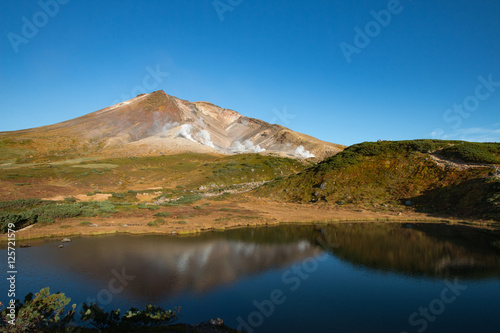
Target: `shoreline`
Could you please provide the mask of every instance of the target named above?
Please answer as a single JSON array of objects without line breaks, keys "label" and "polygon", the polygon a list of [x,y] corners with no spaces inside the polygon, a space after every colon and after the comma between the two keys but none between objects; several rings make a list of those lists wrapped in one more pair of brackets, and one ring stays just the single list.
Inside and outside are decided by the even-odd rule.
[{"label": "shoreline", "polygon": [[[16,241],[75,236],[93,236],[119,234],[144,235],[148,234],[186,236],[196,235],[207,231],[222,231],[239,228],[274,226],[287,224],[297,225],[343,223],[445,223],[451,225],[460,225],[490,230],[500,230],[500,223],[491,221],[476,221],[433,216],[398,207],[394,207],[383,211],[371,210],[361,207],[349,207],[326,204],[309,204],[287,203],[276,201],[262,200],[250,197],[234,199],[215,201],[203,199],[191,205],[160,207],[153,210],[145,209],[123,209],[109,216],[79,217],[57,220],[53,223],[47,224],[34,224],[16,231]],[[0,245],[8,241],[7,234],[1,234],[0,239]],[[162,218],[156,213],[163,213]]]},{"label": "shoreline", "polygon": [[[488,226],[467,221],[462,220],[461,221],[441,218],[400,218],[382,218],[360,219],[338,219],[310,221],[295,221],[269,222],[245,224],[234,224],[223,227],[216,227],[200,229],[189,229],[177,231],[172,231],[163,229],[159,230],[126,230],[122,229],[106,230],[92,230],[75,232],[69,231],[60,231],[56,233],[43,233],[42,231],[27,235],[20,235],[17,233],[27,228],[16,231],[16,241],[45,240],[57,239],[67,237],[85,237],[115,235],[130,235],[134,236],[153,235],[160,235],[178,237],[188,237],[197,236],[203,233],[210,232],[223,232],[229,230],[248,228],[258,228],[271,227],[285,225],[295,225],[299,226],[310,225],[323,225],[351,223],[415,223],[444,224],[452,226],[460,226],[476,228],[485,230],[494,231],[495,229]],[[0,240],[0,244],[5,244],[9,240],[3,234]]]}]

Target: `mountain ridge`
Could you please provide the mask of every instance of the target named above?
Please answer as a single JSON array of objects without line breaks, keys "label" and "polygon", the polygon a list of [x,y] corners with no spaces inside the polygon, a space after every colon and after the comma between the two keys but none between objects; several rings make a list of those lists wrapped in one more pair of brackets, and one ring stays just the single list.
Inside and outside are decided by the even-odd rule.
[{"label": "mountain ridge", "polygon": [[[223,108],[206,101],[191,102],[166,94],[162,89],[148,94],[141,94],[131,99],[87,114],[76,118],[50,125],[16,131],[0,132],[0,140],[7,140],[8,146],[26,150],[24,156],[28,160],[34,156],[88,155],[89,156],[102,155],[106,157],[155,155],[162,154],[173,154],[187,152],[221,154],[247,153],[252,152],[299,158],[310,158],[314,157],[318,160],[334,155],[343,150],[344,146],[323,141],[308,135],[293,131],[283,126],[244,116],[233,110]],[[24,140],[24,145],[15,144]]]}]

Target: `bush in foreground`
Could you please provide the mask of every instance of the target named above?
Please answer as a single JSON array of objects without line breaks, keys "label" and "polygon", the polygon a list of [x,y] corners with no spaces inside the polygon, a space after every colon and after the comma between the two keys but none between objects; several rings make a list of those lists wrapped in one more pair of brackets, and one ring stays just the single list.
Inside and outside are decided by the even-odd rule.
[{"label": "bush in foreground", "polygon": [[25,298],[23,303],[16,301],[15,306],[16,317],[14,321],[9,322],[11,319],[9,307],[2,310],[0,322],[0,331],[12,333],[16,332],[66,332],[71,326],[72,330],[79,328],[87,330],[89,326],[99,330],[129,331],[137,329],[166,326],[176,321],[179,316],[180,307],[173,310],[165,310],[159,306],[148,305],[142,310],[132,308],[121,316],[120,309],[107,312],[95,303],[88,304],[83,303],[80,312],[80,320],[75,320],[76,304],[72,305],[70,310],[66,311],[66,307],[72,300],[61,293],[51,294],[47,286],[34,295],[30,293]]}]

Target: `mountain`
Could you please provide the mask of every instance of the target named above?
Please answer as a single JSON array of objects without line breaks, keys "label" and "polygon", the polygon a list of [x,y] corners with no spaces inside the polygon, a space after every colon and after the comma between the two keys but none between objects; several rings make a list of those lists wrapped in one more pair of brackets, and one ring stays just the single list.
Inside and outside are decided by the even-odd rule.
[{"label": "mountain", "polygon": [[155,91],[74,119],[48,126],[11,132],[0,132],[0,139],[4,160],[16,158],[28,162],[41,156],[47,157],[68,156],[103,156],[107,157],[173,154],[185,152],[227,154],[254,152],[299,158],[314,158],[321,159],[334,155],[342,150],[345,146],[322,141],[310,136],[296,132],[282,126],[243,116],[235,111],[219,107],[207,102],[190,102],[168,95],[162,91]]},{"label": "mountain", "polygon": [[500,221],[500,143],[479,143],[456,141],[422,140],[367,142],[351,146],[340,153],[296,174],[269,183],[256,190],[258,196],[270,196],[276,199],[304,203],[329,203],[347,208],[351,207],[367,209],[388,210],[414,210],[439,216]]}]

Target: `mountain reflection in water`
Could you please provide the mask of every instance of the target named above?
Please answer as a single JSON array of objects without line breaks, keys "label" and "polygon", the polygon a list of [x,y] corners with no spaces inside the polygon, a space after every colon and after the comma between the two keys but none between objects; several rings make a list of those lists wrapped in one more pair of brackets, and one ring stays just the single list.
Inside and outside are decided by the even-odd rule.
[{"label": "mountain reflection in water", "polygon": [[[233,284],[243,279],[275,270],[285,269],[310,257],[314,257],[326,252],[350,265],[370,270],[387,271],[405,275],[441,278],[452,277],[469,278],[500,277],[500,255],[498,234],[472,228],[434,224],[354,224],[344,224],[296,226],[290,225],[263,228],[230,230],[222,233],[213,232],[186,238],[152,235],[137,236],[123,235],[75,238],[62,249],[57,248],[58,242],[50,241],[32,242],[32,248],[18,249],[20,261],[26,279],[44,273],[47,286],[55,276],[71,285],[71,279],[76,278],[102,288],[113,278],[112,269],[136,277],[124,290],[125,295],[153,302],[165,300],[180,294],[200,295],[225,285]],[[42,280],[26,281],[37,291]]]},{"label": "mountain reflection in water", "polygon": [[441,224],[410,224],[341,224],[331,225],[320,228],[320,236],[316,237],[317,243],[324,249],[336,256],[352,264],[371,269],[394,272],[407,275],[436,277],[441,278],[453,276],[458,276],[462,278],[477,278],[489,276],[500,277],[500,235],[494,232],[461,226],[452,226]]},{"label": "mountain reflection in water", "polygon": [[317,255],[322,252],[307,241],[285,244],[258,244],[232,240],[167,238],[155,236],[132,237],[128,236],[118,236],[105,238],[77,239],[65,249],[66,255],[59,257],[52,263],[58,267],[70,267],[82,274],[94,273],[106,282],[113,276],[109,274],[111,267],[119,270],[124,266],[126,274],[138,277],[125,291],[139,295],[154,295],[161,298],[171,296],[181,292],[201,293],[221,285],[236,281],[246,276],[250,276],[271,269],[283,267],[308,257]]}]

